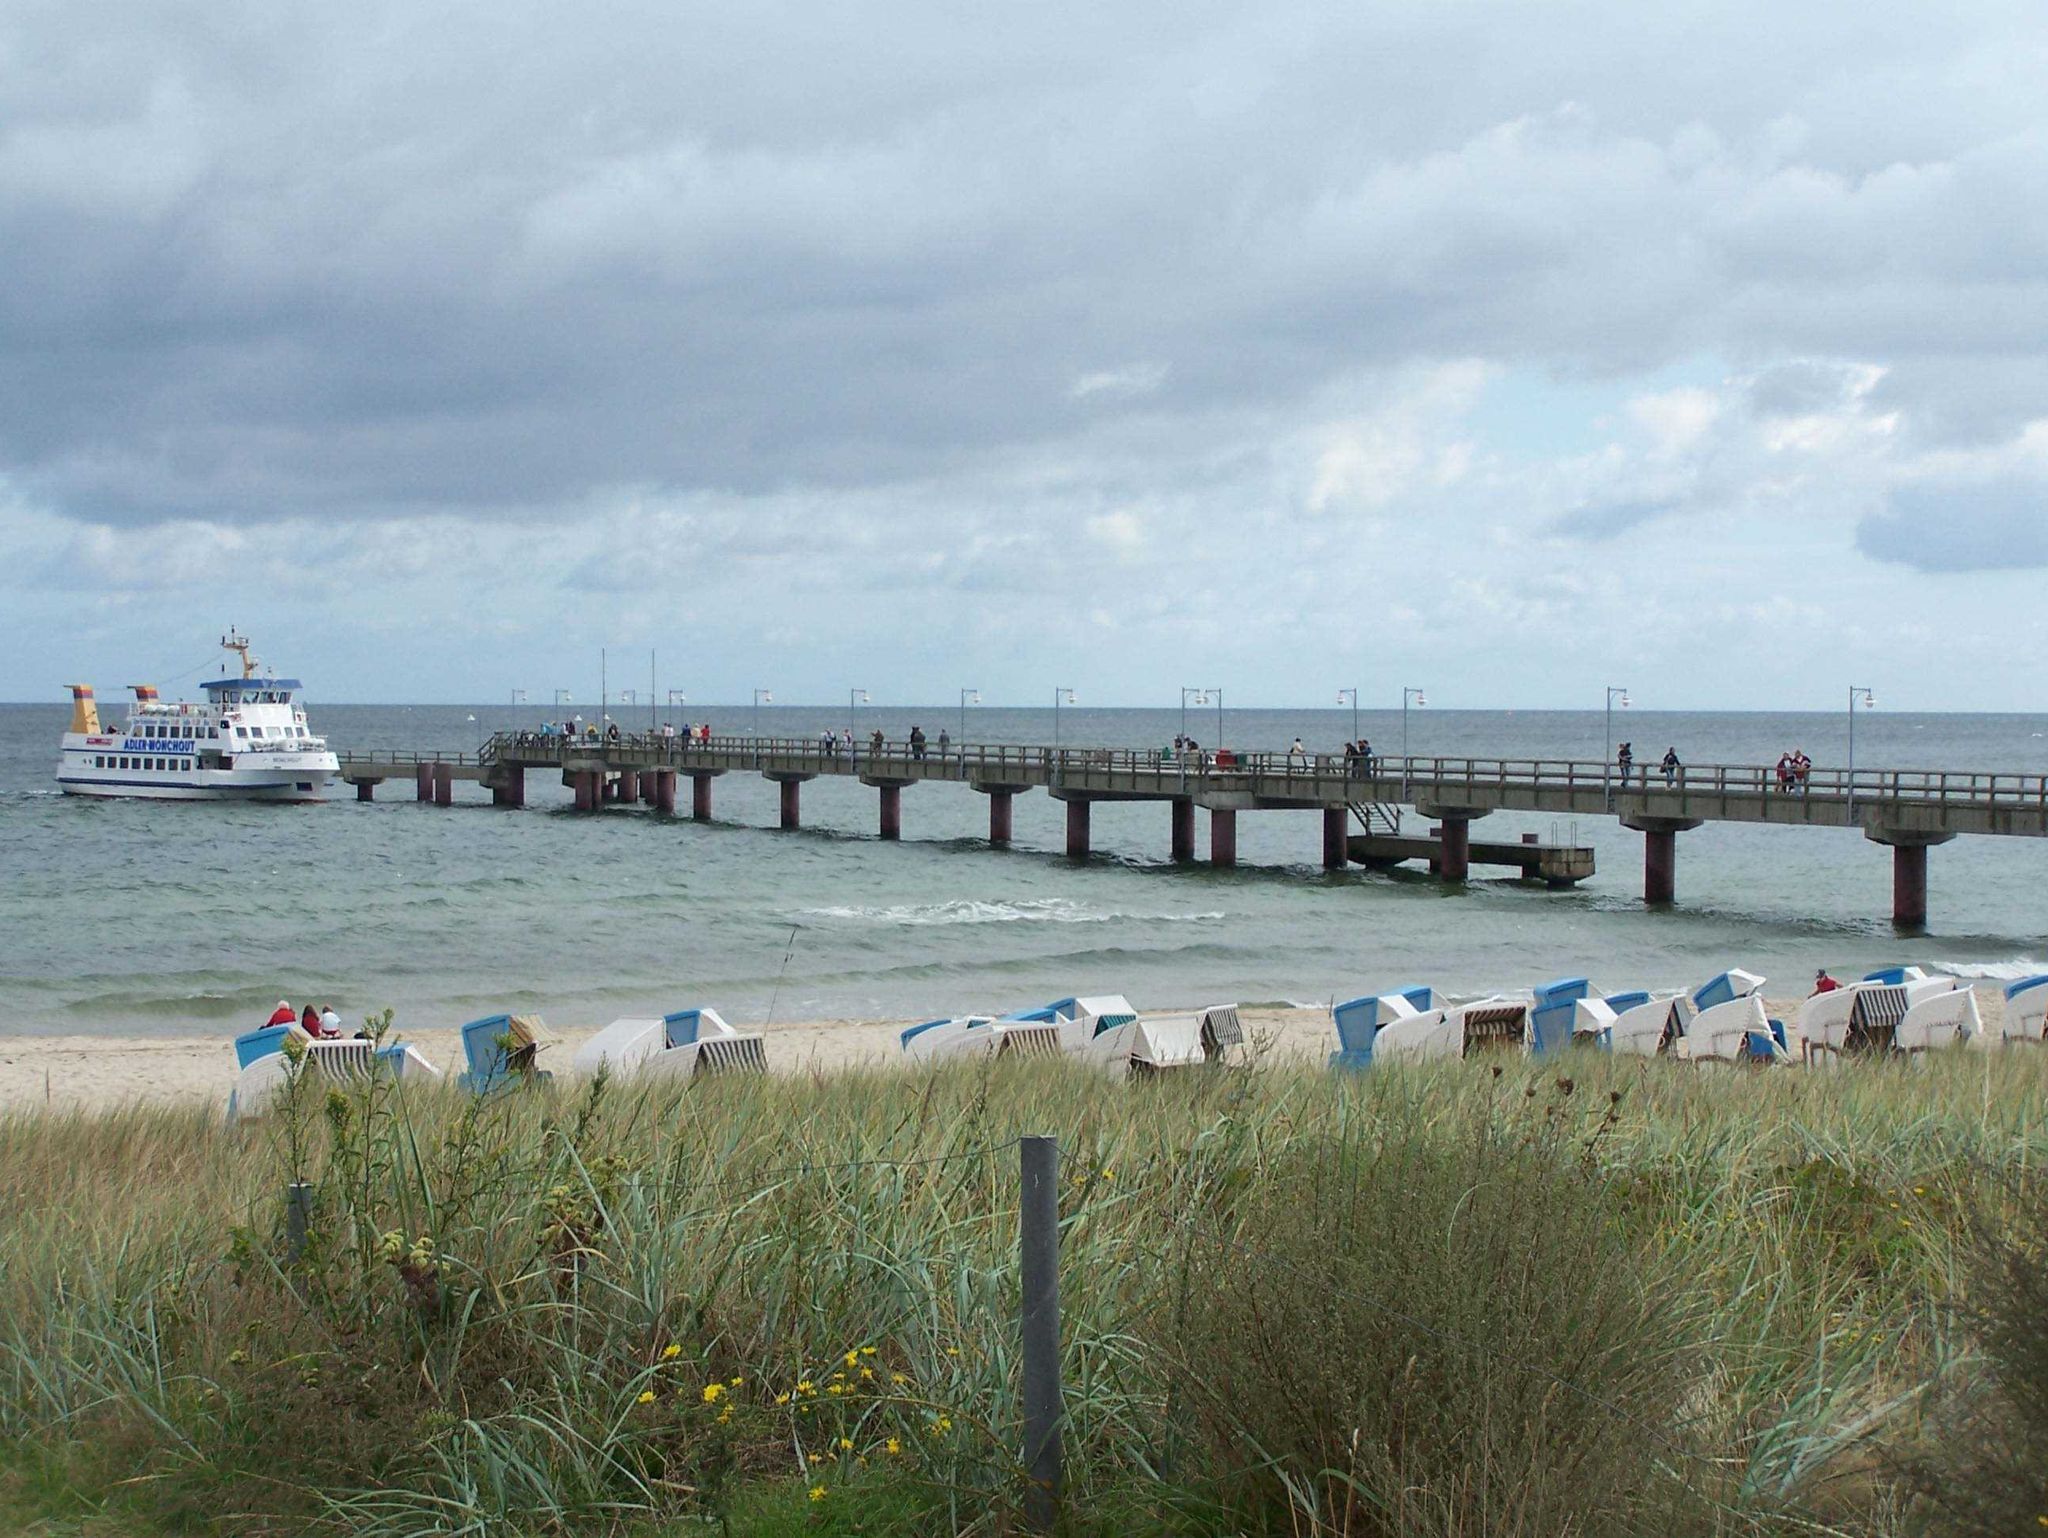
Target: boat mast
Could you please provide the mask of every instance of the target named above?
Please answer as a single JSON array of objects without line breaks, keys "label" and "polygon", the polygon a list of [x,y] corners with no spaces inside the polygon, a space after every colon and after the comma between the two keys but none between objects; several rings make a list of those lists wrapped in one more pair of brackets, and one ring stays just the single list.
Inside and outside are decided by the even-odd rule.
[{"label": "boat mast", "polygon": [[260,662],[250,656],[250,641],[231,626],[229,632],[221,639],[222,648],[238,653],[241,665],[241,678],[246,679],[256,676],[260,669]]}]

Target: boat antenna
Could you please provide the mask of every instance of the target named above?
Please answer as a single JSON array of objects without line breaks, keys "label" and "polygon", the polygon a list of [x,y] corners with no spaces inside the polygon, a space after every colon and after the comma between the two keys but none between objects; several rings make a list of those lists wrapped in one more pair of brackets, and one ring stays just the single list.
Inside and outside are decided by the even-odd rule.
[{"label": "boat antenna", "polygon": [[260,663],[250,656],[250,641],[231,625],[220,643],[223,649],[235,652],[240,656],[242,678],[247,679],[255,676],[260,669]]},{"label": "boat antenna", "polygon": [[779,993],[793,952],[795,940],[800,926],[792,924],[785,951],[764,1021],[764,1026],[771,1023]]}]

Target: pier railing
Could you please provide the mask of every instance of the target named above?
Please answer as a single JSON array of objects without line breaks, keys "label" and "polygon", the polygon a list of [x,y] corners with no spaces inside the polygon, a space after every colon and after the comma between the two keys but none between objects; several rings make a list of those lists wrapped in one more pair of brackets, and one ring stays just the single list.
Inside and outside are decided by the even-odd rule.
[{"label": "pier railing", "polygon": [[596,738],[501,732],[476,755],[391,753],[346,754],[344,766],[425,762],[559,764],[595,757],[627,756],[687,770],[759,769],[768,772],[1058,787],[1124,781],[1134,790],[1161,791],[1171,787],[1325,799],[1352,789],[1386,792],[1391,786],[1441,802],[1468,794],[1476,805],[1518,792],[1561,792],[1574,802],[1595,794],[1610,805],[1619,798],[1756,798],[1873,805],[1881,803],[2048,811],[2048,775],[1998,771],[1811,768],[1787,778],[1774,765],[1684,765],[1668,773],[1654,765],[1617,766],[1590,760],[1372,756],[1157,749],[929,742],[919,749],[899,740],[825,744],[821,738],[715,736],[707,740],[640,732]]}]

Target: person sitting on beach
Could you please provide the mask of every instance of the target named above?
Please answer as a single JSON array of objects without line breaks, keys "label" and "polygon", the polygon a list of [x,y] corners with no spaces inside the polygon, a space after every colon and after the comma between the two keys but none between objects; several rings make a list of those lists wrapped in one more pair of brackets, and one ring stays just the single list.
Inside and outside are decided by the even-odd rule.
[{"label": "person sitting on beach", "polygon": [[1841,985],[1825,971],[1825,967],[1817,970],[1813,992],[1816,995],[1837,991]]},{"label": "person sitting on beach", "polygon": [[338,1013],[330,1006],[323,1006],[319,1019],[322,1036],[330,1039],[339,1037],[342,1033],[342,1023]]},{"label": "person sitting on beach", "polygon": [[297,1022],[298,1016],[287,1000],[280,1000],[266,1023],[266,1027],[273,1027],[281,1025],[290,1025]]},{"label": "person sitting on beach", "polygon": [[298,1021],[299,1026],[317,1040],[322,1034],[319,1013],[315,1006],[309,1003],[304,1009]]}]

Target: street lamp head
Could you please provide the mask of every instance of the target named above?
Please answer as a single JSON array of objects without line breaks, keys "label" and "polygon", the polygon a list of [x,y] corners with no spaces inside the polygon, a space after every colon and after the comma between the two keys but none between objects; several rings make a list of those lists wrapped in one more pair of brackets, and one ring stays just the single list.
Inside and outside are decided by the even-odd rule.
[{"label": "street lamp head", "polygon": [[865,704],[870,702],[868,691],[861,689],[850,690],[851,697],[859,703]]},{"label": "street lamp head", "polygon": [[1076,703],[1076,692],[1070,688],[1059,688],[1055,690],[1056,702],[1071,705]]},{"label": "street lamp head", "polygon": [[978,705],[982,703],[980,694],[977,689],[967,689],[962,692],[967,703]]}]

